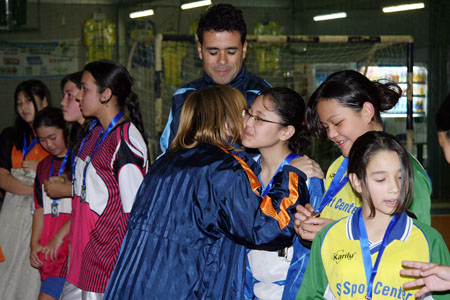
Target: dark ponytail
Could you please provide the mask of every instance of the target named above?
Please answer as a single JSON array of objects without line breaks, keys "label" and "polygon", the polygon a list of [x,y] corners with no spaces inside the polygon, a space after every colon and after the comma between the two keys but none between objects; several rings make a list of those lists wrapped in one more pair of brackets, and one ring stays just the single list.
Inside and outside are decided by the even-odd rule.
[{"label": "dark ponytail", "polygon": [[146,139],[142,116],[140,109],[140,105],[138,95],[132,91],[131,91],[128,97],[127,102],[127,106],[129,114],[129,118],[140,132],[147,146],[148,142],[147,139]]},{"label": "dark ponytail", "polygon": [[101,60],[92,62],[86,65],[83,71],[88,71],[94,78],[98,86],[98,92],[101,93],[108,88],[111,89],[112,95],[116,96],[117,100],[117,104],[121,110],[128,108],[130,120],[137,127],[146,143],[145,132],[140,111],[138,96],[132,91],[134,82],[133,79],[125,68],[120,64],[116,62],[108,60]]},{"label": "dark ponytail", "polygon": [[283,87],[274,87],[266,90],[261,93],[264,99],[269,98],[273,105],[266,106],[266,109],[274,111],[280,118],[282,125],[287,126],[292,125],[295,129],[295,133],[288,141],[288,146],[291,151],[300,154],[310,145],[309,135],[304,124],[305,103],[302,97],[292,89]]},{"label": "dark ponytail", "polygon": [[317,104],[322,100],[335,100],[341,105],[345,107],[351,108],[358,112],[362,109],[364,103],[368,102],[372,104],[374,108],[374,121],[381,124],[381,119],[380,112],[386,111],[394,107],[397,103],[403,92],[396,82],[385,80],[381,80],[373,82],[359,72],[351,70],[346,70],[333,73],[314,91],[309,100],[306,110],[306,122],[308,130],[311,134],[321,139],[326,139],[327,135],[319,119],[317,111]]}]

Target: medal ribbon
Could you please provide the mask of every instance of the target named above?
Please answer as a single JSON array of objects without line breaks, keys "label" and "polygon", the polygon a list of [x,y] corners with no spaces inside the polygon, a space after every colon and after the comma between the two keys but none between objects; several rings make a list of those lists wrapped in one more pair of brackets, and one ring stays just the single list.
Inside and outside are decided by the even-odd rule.
[{"label": "medal ribbon", "polygon": [[23,147],[22,151],[23,157],[23,161],[25,161],[25,159],[28,154],[33,148],[37,143],[39,138],[35,137],[34,138],[29,146],[27,146],[27,141],[26,134],[24,134],[23,139]]},{"label": "medal ribbon", "polygon": [[319,208],[314,211],[316,213],[320,213],[323,209],[332,199],[345,185],[348,181],[348,174],[346,174],[348,165],[348,158],[344,158],[340,165],[338,170],[329,186],[329,187],[324,196],[319,207]]},{"label": "medal ribbon", "polygon": [[124,115],[125,114],[121,111],[112,119],[107,128],[105,132],[103,134],[103,127],[97,139],[98,140],[101,136],[101,139],[99,143],[97,143],[97,145],[95,149],[88,159],[87,159],[83,174],[83,186],[86,186],[86,179],[87,169],[90,163],[93,159],[96,153],[99,149],[106,137],[113,129],[118,122]]},{"label": "medal ribbon", "polygon": [[360,209],[355,213],[358,218],[358,222],[360,234],[360,242],[361,248],[365,271],[366,277],[367,286],[366,295],[366,299],[372,299],[372,295],[373,283],[378,270],[379,265],[383,254],[385,249],[388,244],[389,240],[389,236],[393,228],[397,222],[399,218],[399,214],[394,215],[391,220],[387,228],[378,252],[377,258],[373,267],[372,266],[372,261],[370,252],[368,236],[367,233],[362,215],[362,209]]},{"label": "medal ribbon", "polygon": [[75,181],[75,175],[76,161],[77,161],[76,157],[78,157],[81,152],[81,151],[83,148],[87,138],[89,134],[92,130],[97,124],[98,123],[97,120],[93,120],[93,121],[90,126],[87,133],[83,139],[79,149],[77,155],[73,155],[72,158],[71,165],[72,163],[72,181]]},{"label": "medal ribbon", "polygon": [[[261,196],[263,197],[266,196],[272,187],[273,182],[275,175],[281,171],[284,165],[286,165],[290,164],[292,160],[301,156],[301,155],[294,153],[290,153],[284,160],[280,165],[268,184],[262,192]],[[261,156],[258,160],[258,163],[261,164]],[[262,182],[259,173],[258,178],[261,183]]]}]

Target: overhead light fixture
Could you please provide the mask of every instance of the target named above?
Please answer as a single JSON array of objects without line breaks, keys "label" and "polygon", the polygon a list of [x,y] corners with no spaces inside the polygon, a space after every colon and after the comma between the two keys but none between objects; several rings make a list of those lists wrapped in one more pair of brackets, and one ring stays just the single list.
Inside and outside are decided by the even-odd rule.
[{"label": "overhead light fixture", "polygon": [[205,6],[210,5],[212,4],[211,0],[204,0],[202,1],[191,2],[189,3],[183,4],[181,5],[181,9],[186,10],[186,9],[190,9]]},{"label": "overhead light fixture", "polygon": [[385,13],[397,12],[402,11],[413,10],[418,9],[422,9],[425,7],[424,3],[413,3],[409,4],[402,4],[404,5],[391,6],[382,8],[382,11]]},{"label": "overhead light fixture", "polygon": [[313,19],[315,21],[331,20],[332,19],[346,18],[347,16],[348,15],[344,12],[338,12],[340,13],[335,13],[331,14],[323,15],[314,16]]},{"label": "overhead light fixture", "polygon": [[144,17],[154,15],[154,11],[153,9],[149,9],[147,10],[140,11],[134,12],[129,14],[129,17],[133,19],[136,18]]}]

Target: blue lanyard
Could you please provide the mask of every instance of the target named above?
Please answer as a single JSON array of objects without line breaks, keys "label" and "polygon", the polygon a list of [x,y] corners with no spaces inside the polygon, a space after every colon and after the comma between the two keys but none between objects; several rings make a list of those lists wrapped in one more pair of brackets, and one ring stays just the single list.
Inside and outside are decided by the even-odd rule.
[{"label": "blue lanyard", "polygon": [[[66,164],[68,160],[69,155],[71,151],[71,149],[68,149],[66,152],[66,153],[61,164],[58,174],[58,176],[61,176],[63,174],[65,167]],[[52,158],[50,168],[50,178],[53,177],[53,168],[54,156],[52,156]],[[53,203],[56,203],[58,199],[53,199]]]},{"label": "blue lanyard", "polygon": [[25,159],[28,154],[33,148],[37,143],[39,138],[35,137],[34,138],[29,146],[27,146],[27,141],[26,134],[24,134],[23,141],[23,147],[22,151],[23,157],[23,161],[25,161]]},{"label": "blue lanyard", "polygon": [[341,189],[347,184],[348,180],[348,174],[346,174],[348,165],[348,158],[344,158],[328,189],[326,192],[318,209],[315,210],[316,213],[320,213],[323,209]]},{"label": "blue lanyard", "polygon": [[86,179],[87,169],[90,163],[93,159],[96,153],[102,144],[106,137],[113,129],[117,123],[124,115],[125,114],[121,111],[112,119],[107,128],[105,132],[103,134],[103,127],[97,139],[98,140],[101,136],[101,139],[99,143],[97,143],[97,145],[95,149],[91,155],[86,159],[86,163],[83,174],[83,186],[87,185],[86,184]]},{"label": "blue lanyard", "polygon": [[394,215],[391,220],[387,228],[385,233],[380,247],[378,253],[377,258],[373,267],[372,266],[372,261],[370,252],[368,236],[367,233],[362,215],[362,209],[359,209],[355,215],[359,220],[360,242],[366,277],[367,286],[366,299],[372,299],[372,295],[373,283],[378,270],[379,265],[383,254],[385,249],[388,244],[389,240],[389,236],[393,228],[397,222],[399,218],[399,214]]},{"label": "blue lanyard", "polygon": [[72,181],[75,181],[75,174],[76,162],[76,158],[77,156],[78,157],[82,150],[89,134],[92,130],[97,124],[97,120],[94,120],[91,124],[89,128],[87,133],[83,139],[77,154],[76,156],[74,154],[72,157],[72,162],[71,160],[72,168]]},{"label": "blue lanyard", "polygon": [[[272,187],[273,182],[275,175],[281,171],[284,166],[290,164],[292,160],[301,156],[301,155],[294,153],[290,153],[284,160],[280,165],[279,167],[273,176],[270,181],[264,189],[261,196],[263,197],[266,196]],[[259,181],[262,182],[261,179],[260,173],[258,176]],[[261,156],[258,160],[258,163],[261,164]]]}]

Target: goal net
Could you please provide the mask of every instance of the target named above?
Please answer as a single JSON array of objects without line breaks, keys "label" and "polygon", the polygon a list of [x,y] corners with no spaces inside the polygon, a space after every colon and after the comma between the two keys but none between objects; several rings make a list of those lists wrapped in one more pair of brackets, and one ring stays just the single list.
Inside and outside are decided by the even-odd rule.
[{"label": "goal net", "polygon": [[[308,36],[248,36],[248,47],[245,63],[248,70],[269,82],[273,86],[285,86],[294,89],[307,101],[310,95],[319,84],[330,74],[336,71],[347,69],[352,69],[365,73],[366,66],[373,65],[396,66],[405,66],[407,59],[406,43],[412,43],[412,38],[403,36],[365,37],[331,36],[312,37]],[[162,36],[162,43],[157,43],[155,38],[143,39],[133,41],[128,60],[128,68],[135,81],[136,91],[140,98],[145,127],[149,142],[149,148],[152,161],[156,158],[159,152],[159,138],[166,123],[169,113],[172,95],[182,85],[203,76],[202,63],[198,57],[197,46],[194,36],[178,35]],[[326,167],[339,155],[337,148],[325,143],[313,140],[312,146],[307,152]],[[155,68],[160,60],[161,66]],[[365,74],[370,78],[371,74]],[[157,72],[160,67],[161,72]]]}]

